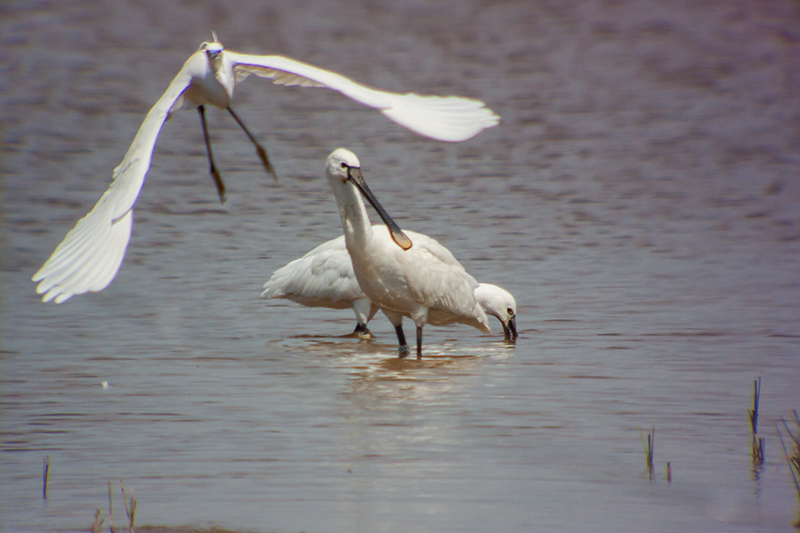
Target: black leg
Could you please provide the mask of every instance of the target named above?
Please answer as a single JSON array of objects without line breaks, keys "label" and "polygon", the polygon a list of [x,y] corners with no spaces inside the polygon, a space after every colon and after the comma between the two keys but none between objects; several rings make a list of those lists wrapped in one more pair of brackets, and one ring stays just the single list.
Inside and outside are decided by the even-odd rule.
[{"label": "black leg", "polygon": [[422,326],[418,325],[416,327],[417,355],[417,358],[420,359],[422,358]]},{"label": "black leg", "polygon": [[271,174],[274,178],[276,182],[278,178],[273,168],[269,161],[265,150],[257,141],[247,128],[243,122],[233,110],[229,106],[227,109],[231,115],[243,130],[255,147],[258,155],[261,160],[264,167],[268,174]]},{"label": "black leg", "polygon": [[226,191],[225,186],[217,169],[214,160],[209,137],[207,127],[205,116],[205,108],[201,104],[198,108],[201,121],[210,169],[210,173],[215,182],[220,200],[223,204],[225,201],[225,197]]},{"label": "black leg", "polygon": [[399,357],[402,358],[406,357],[408,355],[409,349],[407,344],[402,326],[402,322],[395,327],[396,334],[398,339],[399,347]]},{"label": "black leg", "polygon": [[357,323],[354,333],[355,334],[362,338],[371,338],[372,336],[366,324]]}]

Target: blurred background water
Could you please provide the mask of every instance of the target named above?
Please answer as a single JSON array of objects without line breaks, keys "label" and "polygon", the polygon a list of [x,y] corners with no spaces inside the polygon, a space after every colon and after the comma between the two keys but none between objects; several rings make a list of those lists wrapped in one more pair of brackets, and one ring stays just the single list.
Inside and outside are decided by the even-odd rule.
[{"label": "blurred background water", "polygon": [[[0,419],[0,530],[9,531],[86,530],[97,507],[107,511],[107,481],[122,479],[139,501],[137,524],[225,526],[262,531],[641,531],[789,531],[798,516],[798,501],[774,425],[800,406],[800,182],[800,5],[789,1],[457,1],[335,2],[5,2],[0,8],[2,91]],[[30,278],[73,224],[99,199],[148,109],[211,30],[233,51],[283,54],[337,71],[382,89],[479,97],[502,117],[501,125],[459,145],[421,139],[332,91],[278,87],[254,78],[238,86],[235,107],[267,147],[281,180],[266,177],[249,143],[226,113],[210,110],[211,136],[230,200],[221,207],[209,177],[198,117],[192,110],[176,113],[163,130],[137,210],[133,236],[120,274],[108,289],[58,306],[40,303]],[[426,359],[398,361],[393,329],[381,315],[373,321],[371,343],[343,336],[354,328],[353,314],[259,300],[261,286],[272,271],[342,231],[334,201],[323,176],[323,159],[339,145],[356,151],[372,189],[402,226],[429,234],[447,245],[477,279],[505,286],[518,298],[518,346],[505,346],[496,320],[492,336],[464,327],[426,328]],[[752,382],[762,377],[759,433],[765,438],[766,463],[754,471],[749,454]],[[639,434],[655,426],[655,476],[648,478]],[[42,502],[42,460],[52,456],[48,501]],[[125,522],[118,493],[115,523]]]}]

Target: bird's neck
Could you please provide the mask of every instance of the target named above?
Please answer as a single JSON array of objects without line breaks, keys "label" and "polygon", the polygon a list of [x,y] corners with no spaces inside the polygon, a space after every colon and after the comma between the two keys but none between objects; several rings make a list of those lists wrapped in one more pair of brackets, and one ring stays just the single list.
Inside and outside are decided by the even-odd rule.
[{"label": "bird's neck", "polygon": [[362,249],[366,246],[371,228],[371,224],[362,198],[359,191],[351,184],[346,184],[337,191],[337,197],[341,219],[346,241],[349,246],[354,245]]}]

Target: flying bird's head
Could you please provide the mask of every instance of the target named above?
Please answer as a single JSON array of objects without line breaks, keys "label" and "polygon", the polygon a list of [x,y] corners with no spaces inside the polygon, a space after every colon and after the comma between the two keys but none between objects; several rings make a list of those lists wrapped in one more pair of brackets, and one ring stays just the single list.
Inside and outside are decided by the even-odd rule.
[{"label": "flying bird's head", "polygon": [[212,42],[203,42],[198,50],[205,52],[207,56],[210,61],[215,61],[219,58],[221,53],[224,49],[223,45],[217,41],[216,34],[212,34],[215,40]]}]

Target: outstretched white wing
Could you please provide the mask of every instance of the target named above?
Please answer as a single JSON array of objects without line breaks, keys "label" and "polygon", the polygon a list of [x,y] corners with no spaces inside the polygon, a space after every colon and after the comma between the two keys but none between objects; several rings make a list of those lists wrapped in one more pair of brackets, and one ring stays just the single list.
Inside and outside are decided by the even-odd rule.
[{"label": "outstretched white wing", "polygon": [[43,294],[43,301],[61,303],[76,295],[91,291],[101,291],[110,284],[120,267],[130,238],[133,220],[133,207],[138,197],[148,170],[156,141],[162,127],[172,110],[180,105],[182,95],[191,82],[191,73],[205,58],[196,52],[185,64],[164,93],[148,113],[120,165],[114,170],[112,183],[91,211],[76,224],[68,233],[39,271],[31,279],[39,282],[36,293]]},{"label": "outstretched white wing", "polygon": [[388,118],[421,135],[442,141],[457,142],[466,140],[476,135],[484,129],[498,125],[500,118],[481,101],[457,96],[424,96],[411,93],[403,94],[383,91],[360,84],[342,75],[285,57],[242,54],[225,50],[227,60],[231,62],[238,82],[253,74],[266,78],[272,78],[276,84],[315,87],[323,86],[340,92],[346,96],[365,105],[379,109]]}]

